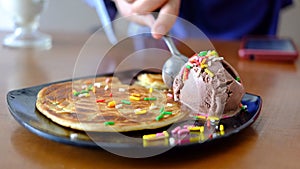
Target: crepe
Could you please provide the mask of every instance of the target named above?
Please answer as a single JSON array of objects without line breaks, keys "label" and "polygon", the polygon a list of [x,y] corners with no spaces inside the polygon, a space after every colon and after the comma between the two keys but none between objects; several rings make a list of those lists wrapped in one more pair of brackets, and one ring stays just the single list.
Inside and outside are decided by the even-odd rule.
[{"label": "crepe", "polygon": [[187,114],[180,110],[180,103],[174,101],[170,94],[165,91],[148,88],[137,85],[133,85],[131,86],[123,84],[115,77],[98,77],[96,78],[86,79],[57,83],[48,86],[40,90],[37,96],[36,106],[39,111],[54,122],[60,125],[78,130],[98,132],[122,132],[160,128],[171,124],[183,118]]}]

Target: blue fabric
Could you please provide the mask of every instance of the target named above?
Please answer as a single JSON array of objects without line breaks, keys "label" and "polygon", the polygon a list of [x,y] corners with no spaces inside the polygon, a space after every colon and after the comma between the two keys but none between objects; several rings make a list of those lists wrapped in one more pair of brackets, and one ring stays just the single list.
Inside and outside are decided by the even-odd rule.
[{"label": "blue fabric", "polygon": [[[242,36],[251,34],[252,35],[275,35],[277,30],[279,14],[281,7],[285,6],[291,3],[291,0],[287,1],[288,0],[205,0],[201,1],[197,0],[182,0],[181,5],[180,14],[179,16],[185,19],[194,24],[210,38],[221,39],[240,39]],[[177,35],[181,32],[181,36],[186,36],[191,37],[195,36],[192,31],[177,31]],[[179,30],[184,28],[181,23],[175,23],[175,30]]]},{"label": "blue fabric", "polygon": [[[174,25],[171,31],[173,35],[183,38],[186,37],[197,37],[203,35],[198,33],[200,29],[208,38],[215,39],[239,39],[245,35],[276,35],[280,9],[293,3],[292,0],[181,0],[180,14],[178,15],[183,19],[178,19]],[[104,0],[106,4],[111,17],[112,18],[115,16],[116,8],[114,4],[109,0]],[[199,30],[195,31],[186,21],[195,25]],[[85,0],[91,4],[90,2],[94,0]]]},{"label": "blue fabric", "polygon": [[[112,21],[114,19],[117,13],[117,9],[113,1],[109,0],[104,0],[104,2],[107,8],[107,11]],[[85,0],[85,1],[89,6],[94,7],[95,7],[95,3],[93,2],[96,0]]]}]

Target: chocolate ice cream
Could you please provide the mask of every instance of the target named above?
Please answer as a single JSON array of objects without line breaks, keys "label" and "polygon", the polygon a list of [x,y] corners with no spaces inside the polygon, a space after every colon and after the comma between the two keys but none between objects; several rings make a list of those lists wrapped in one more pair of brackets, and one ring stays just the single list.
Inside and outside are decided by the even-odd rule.
[{"label": "chocolate ice cream", "polygon": [[192,57],[189,60],[182,68],[180,72],[176,77],[173,84],[174,100],[182,102],[186,106],[190,108],[192,111],[204,116],[217,117],[223,117],[221,118],[229,117],[237,113],[240,109],[240,105],[242,97],[245,93],[244,88],[240,81],[239,76],[235,70],[225,61],[224,61],[223,57],[219,57],[217,51],[211,50],[213,51],[203,51],[198,54],[196,54]]}]

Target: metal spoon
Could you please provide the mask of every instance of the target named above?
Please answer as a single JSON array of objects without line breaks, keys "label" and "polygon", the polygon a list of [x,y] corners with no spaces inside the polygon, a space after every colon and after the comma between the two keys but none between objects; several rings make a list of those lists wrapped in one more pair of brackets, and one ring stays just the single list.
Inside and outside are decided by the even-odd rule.
[{"label": "metal spoon", "polygon": [[171,37],[165,35],[162,37],[169,49],[172,55],[164,64],[162,70],[162,76],[164,83],[169,87],[167,88],[172,88],[174,79],[178,74],[180,71],[182,67],[188,60],[188,58],[179,52],[174,43]]}]

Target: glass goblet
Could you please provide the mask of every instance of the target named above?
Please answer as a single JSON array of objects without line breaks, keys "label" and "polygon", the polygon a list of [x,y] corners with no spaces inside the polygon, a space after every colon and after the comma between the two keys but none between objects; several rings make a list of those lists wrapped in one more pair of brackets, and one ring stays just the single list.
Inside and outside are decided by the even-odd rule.
[{"label": "glass goblet", "polygon": [[0,0],[0,4],[8,14],[12,17],[14,24],[15,28],[13,33],[6,36],[3,41],[3,45],[8,47],[19,48],[29,48],[50,49],[52,46],[52,41],[51,36],[40,32],[38,29],[40,16],[42,12],[45,8],[47,4],[47,0]]}]

